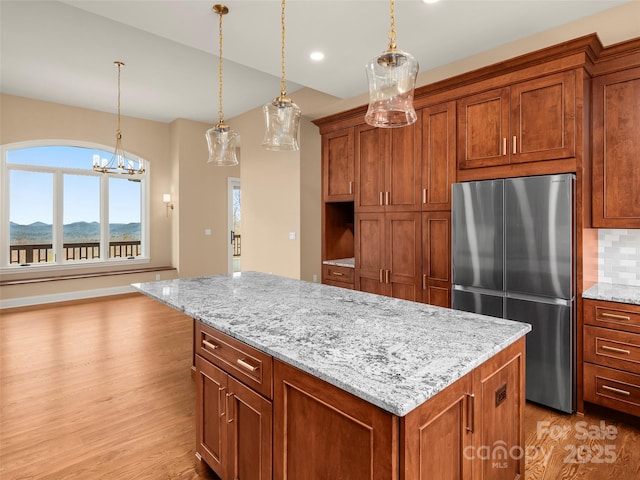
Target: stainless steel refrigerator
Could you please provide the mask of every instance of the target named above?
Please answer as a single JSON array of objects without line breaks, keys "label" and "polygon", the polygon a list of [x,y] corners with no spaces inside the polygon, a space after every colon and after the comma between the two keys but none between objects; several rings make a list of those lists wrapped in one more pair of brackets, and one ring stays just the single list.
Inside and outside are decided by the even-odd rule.
[{"label": "stainless steel refrigerator", "polygon": [[452,308],[529,323],[533,327],[526,339],[526,395],[529,400],[569,413],[575,411],[575,246],[574,193],[575,175],[563,174],[459,183],[453,185],[452,226],[452,275],[453,281]]}]

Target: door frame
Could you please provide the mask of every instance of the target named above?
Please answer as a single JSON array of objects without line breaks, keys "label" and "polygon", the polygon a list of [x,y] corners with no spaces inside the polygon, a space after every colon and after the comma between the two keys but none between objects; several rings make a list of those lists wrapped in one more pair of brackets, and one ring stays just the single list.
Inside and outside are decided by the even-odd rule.
[{"label": "door frame", "polygon": [[233,228],[233,193],[234,187],[241,187],[241,181],[239,177],[228,177],[227,200],[228,219],[227,226],[228,224],[227,233],[227,245],[228,273],[233,274],[233,246],[230,240],[230,233]]}]

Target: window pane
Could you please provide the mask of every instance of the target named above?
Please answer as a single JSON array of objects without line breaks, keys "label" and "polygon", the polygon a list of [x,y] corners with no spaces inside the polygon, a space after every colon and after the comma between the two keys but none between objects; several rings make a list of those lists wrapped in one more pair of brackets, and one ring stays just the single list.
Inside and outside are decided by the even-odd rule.
[{"label": "window pane", "polygon": [[9,183],[10,256],[10,264],[20,264],[54,262],[53,253],[53,175],[48,173],[17,171],[10,171]]},{"label": "window pane", "polygon": [[141,256],[141,183],[124,178],[109,178],[109,258],[128,258]]},{"label": "window pane", "polygon": [[63,242],[64,260],[87,260],[100,258],[100,178],[95,176],[64,174],[63,213]]}]

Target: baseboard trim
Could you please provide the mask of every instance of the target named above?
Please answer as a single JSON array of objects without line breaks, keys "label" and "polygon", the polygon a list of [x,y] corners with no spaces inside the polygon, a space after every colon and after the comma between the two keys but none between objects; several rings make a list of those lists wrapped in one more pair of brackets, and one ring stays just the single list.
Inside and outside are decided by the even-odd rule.
[{"label": "baseboard trim", "polygon": [[76,300],[80,300],[90,298],[131,293],[137,291],[132,287],[127,285],[123,286],[106,288],[89,290],[84,290],[55,294],[24,297],[9,299],[0,299],[0,310],[3,309],[30,306]]}]

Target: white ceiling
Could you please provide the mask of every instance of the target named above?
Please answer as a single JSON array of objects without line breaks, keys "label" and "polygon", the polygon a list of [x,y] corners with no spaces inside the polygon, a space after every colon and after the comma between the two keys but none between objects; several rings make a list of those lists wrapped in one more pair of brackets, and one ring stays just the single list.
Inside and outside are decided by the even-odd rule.
[{"label": "white ceiling", "polygon": [[[0,86],[3,93],[111,112],[115,111],[117,73],[114,60],[126,62],[121,74],[122,114],[166,122],[181,118],[213,123],[218,120],[218,17],[211,9],[216,0],[66,0],[60,1],[0,0]],[[398,47],[416,56],[423,72],[631,1],[627,0],[444,0],[428,6],[417,0],[395,0]],[[304,86],[340,98],[351,98],[367,92],[364,64],[386,48],[389,25],[389,2],[385,0],[288,0],[286,8],[286,70],[289,95]],[[224,112],[228,119],[268,102],[280,92],[280,0],[228,0],[229,14],[223,18]],[[321,64],[310,61],[309,52],[322,49],[326,56]]]}]

